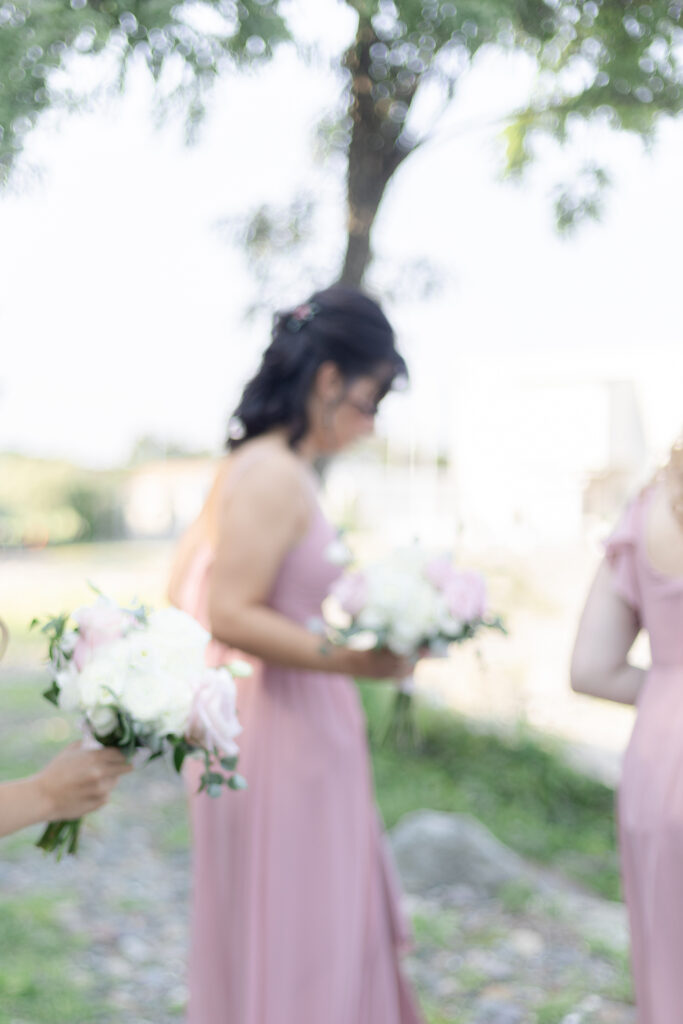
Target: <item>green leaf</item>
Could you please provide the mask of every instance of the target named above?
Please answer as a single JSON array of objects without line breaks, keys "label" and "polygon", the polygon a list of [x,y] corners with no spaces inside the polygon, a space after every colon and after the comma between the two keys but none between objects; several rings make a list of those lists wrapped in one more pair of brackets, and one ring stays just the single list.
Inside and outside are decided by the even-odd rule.
[{"label": "green leaf", "polygon": [[236,791],[245,790],[247,787],[247,782],[245,778],[238,774],[234,774],[229,779],[227,784],[231,789]]},{"label": "green leaf", "polygon": [[231,772],[235,770],[237,766],[238,760],[238,756],[231,756],[227,757],[220,757],[220,764],[226,771]]},{"label": "green leaf", "polygon": [[175,743],[173,754],[173,762],[176,772],[180,773],[185,759],[188,753],[187,745],[182,740]]},{"label": "green leaf", "polygon": [[120,729],[120,743],[122,747],[129,745],[133,736],[133,731],[130,723],[125,715],[119,714],[121,728]]},{"label": "green leaf", "polygon": [[219,773],[211,771],[207,771],[202,774],[199,792],[206,790],[209,795],[214,796],[216,795],[216,790],[220,791],[220,790],[225,781],[224,776]]},{"label": "green leaf", "polygon": [[59,698],[60,690],[55,680],[54,682],[53,680],[50,686],[43,694],[44,698],[57,707],[59,706]]}]

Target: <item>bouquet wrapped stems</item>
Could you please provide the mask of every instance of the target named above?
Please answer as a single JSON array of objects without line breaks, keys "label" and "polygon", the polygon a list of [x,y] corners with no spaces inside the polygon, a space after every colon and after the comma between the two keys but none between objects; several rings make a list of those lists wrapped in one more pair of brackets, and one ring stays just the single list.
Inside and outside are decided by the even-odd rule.
[{"label": "bouquet wrapped stems", "polygon": [[413,696],[415,687],[414,678],[412,675],[401,680],[394,698],[389,719],[382,741],[382,746],[390,746],[400,752],[406,753],[419,751],[422,746],[422,738],[418,725],[416,716]]},{"label": "bouquet wrapped stems", "polygon": [[71,821],[63,820],[49,823],[36,843],[37,847],[47,852],[55,852],[59,861],[64,853],[75,855],[78,851],[81,827],[83,819],[79,818]]}]

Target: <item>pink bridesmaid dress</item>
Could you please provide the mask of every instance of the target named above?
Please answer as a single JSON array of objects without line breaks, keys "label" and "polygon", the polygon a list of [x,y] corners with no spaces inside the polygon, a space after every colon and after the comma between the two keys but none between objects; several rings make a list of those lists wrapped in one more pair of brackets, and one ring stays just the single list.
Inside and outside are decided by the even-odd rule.
[{"label": "pink bridesmaid dress", "polygon": [[[254,676],[238,682],[238,709],[242,726],[239,770],[248,778],[248,790],[214,799],[196,793],[201,764],[188,764],[193,841],[193,898],[189,984],[189,1024],[420,1024],[422,1017],[399,965],[399,952],[407,946],[408,933],[399,908],[399,890],[375,808],[363,713],[356,690],[349,677],[273,666],[253,660]],[[326,560],[326,549],[336,535],[316,501],[307,534],[283,561],[269,601],[271,607],[303,625],[320,616],[321,603],[339,569]],[[197,550],[182,587],[181,605],[208,627],[208,578],[214,552],[206,545]],[[231,652],[214,640],[210,650],[211,663],[221,664]]]},{"label": "pink bridesmaid dress", "polygon": [[622,598],[637,612],[641,625],[649,633],[653,664],[638,698],[636,724],[625,756],[618,800],[618,815],[623,883],[631,927],[631,951],[639,1024],[680,1024],[683,1020],[683,577],[668,576],[656,570],[647,557],[645,533],[646,512],[655,488],[648,489],[632,503],[607,543],[606,553],[613,570],[614,586]]}]

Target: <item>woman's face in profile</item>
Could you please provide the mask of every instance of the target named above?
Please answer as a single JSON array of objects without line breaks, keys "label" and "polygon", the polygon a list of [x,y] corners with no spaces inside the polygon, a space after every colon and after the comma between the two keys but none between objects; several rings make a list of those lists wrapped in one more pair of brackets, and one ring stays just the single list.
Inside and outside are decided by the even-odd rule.
[{"label": "woman's face in profile", "polygon": [[359,377],[350,382],[344,382],[339,397],[329,405],[326,417],[327,425],[323,419],[323,427],[327,426],[322,435],[326,447],[330,454],[343,450],[358,441],[373,434],[380,396],[384,390],[383,382],[373,375]]}]

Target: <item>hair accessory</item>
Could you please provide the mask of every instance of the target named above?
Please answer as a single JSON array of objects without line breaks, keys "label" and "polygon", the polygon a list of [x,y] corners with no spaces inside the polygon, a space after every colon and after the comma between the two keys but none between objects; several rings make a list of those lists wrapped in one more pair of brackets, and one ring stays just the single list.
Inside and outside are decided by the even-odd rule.
[{"label": "hair accessory", "polygon": [[317,303],[312,302],[305,303],[295,308],[288,316],[285,323],[286,329],[291,332],[298,332],[303,326],[311,321],[317,314],[321,312],[321,308]]},{"label": "hair accessory", "polygon": [[242,420],[238,416],[234,416],[229,420],[228,431],[228,436],[231,441],[239,441],[244,439],[247,433],[246,428]]}]

